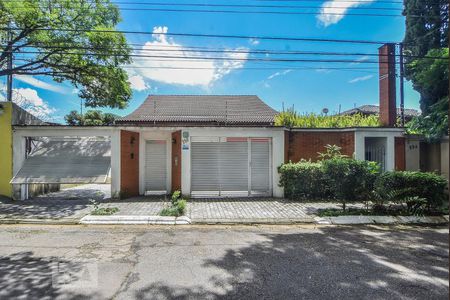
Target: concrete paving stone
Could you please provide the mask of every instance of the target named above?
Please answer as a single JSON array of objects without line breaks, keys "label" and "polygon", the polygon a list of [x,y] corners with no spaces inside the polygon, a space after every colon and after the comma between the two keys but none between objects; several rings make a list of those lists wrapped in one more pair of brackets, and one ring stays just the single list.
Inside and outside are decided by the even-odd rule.
[{"label": "concrete paving stone", "polygon": [[330,217],[330,221],[334,224],[338,225],[357,224],[373,224],[374,222],[371,217],[367,216],[340,216],[336,217]]},{"label": "concrete paving stone", "polygon": [[396,217],[392,216],[370,216],[371,219],[377,224],[393,224],[398,223],[398,219]]}]

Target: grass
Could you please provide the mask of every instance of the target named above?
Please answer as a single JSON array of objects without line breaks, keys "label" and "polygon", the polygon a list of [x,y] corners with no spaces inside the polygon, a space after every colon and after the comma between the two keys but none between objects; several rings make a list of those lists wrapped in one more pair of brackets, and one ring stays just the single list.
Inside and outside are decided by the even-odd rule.
[{"label": "grass", "polygon": [[94,209],[91,213],[91,215],[111,215],[119,211],[119,208],[115,207],[107,207],[105,208],[98,208]]}]

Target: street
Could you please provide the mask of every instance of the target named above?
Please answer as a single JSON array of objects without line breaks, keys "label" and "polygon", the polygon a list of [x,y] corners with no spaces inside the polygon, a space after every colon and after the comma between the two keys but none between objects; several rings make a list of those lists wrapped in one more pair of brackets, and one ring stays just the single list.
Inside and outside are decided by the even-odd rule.
[{"label": "street", "polygon": [[340,227],[288,226],[185,226],[170,227],[128,226],[79,226],[1,225],[0,230],[0,299],[201,299],[443,299],[447,299],[449,291],[448,276],[448,229],[443,227],[378,227],[372,226]]}]

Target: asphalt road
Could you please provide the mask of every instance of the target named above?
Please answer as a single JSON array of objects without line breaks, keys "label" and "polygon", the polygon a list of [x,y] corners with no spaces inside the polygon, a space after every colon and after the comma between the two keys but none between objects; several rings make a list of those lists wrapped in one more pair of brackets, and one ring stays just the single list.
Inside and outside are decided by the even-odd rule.
[{"label": "asphalt road", "polygon": [[449,288],[448,279],[448,232],[447,228],[365,227],[303,227],[299,226],[195,227],[179,227],[45,226],[3,225],[0,229],[0,299],[186,299],[448,299]]}]

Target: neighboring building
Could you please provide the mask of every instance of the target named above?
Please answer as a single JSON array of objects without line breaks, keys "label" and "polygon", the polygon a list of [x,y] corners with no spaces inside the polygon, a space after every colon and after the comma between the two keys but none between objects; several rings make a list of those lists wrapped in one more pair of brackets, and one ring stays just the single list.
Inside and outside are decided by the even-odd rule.
[{"label": "neighboring building", "polygon": [[[20,125],[44,125],[46,123],[27,112],[14,103],[10,102],[0,102],[0,139],[1,143],[0,150],[0,196],[12,197],[13,193],[13,186],[9,183],[14,174],[13,169],[13,126]],[[55,187],[48,185],[36,185],[32,187],[31,193],[34,194],[45,191],[54,190]]]},{"label": "neighboring building", "polygon": [[[379,115],[380,109],[381,108],[377,105],[361,105],[363,106],[356,107],[345,111],[340,114],[343,115],[348,115],[361,114],[365,116],[372,115]],[[405,108],[404,110],[405,120],[407,122],[411,120],[412,118],[420,115],[420,113],[418,110]],[[401,113],[400,108],[397,108],[397,112],[396,113],[399,117]]]}]

